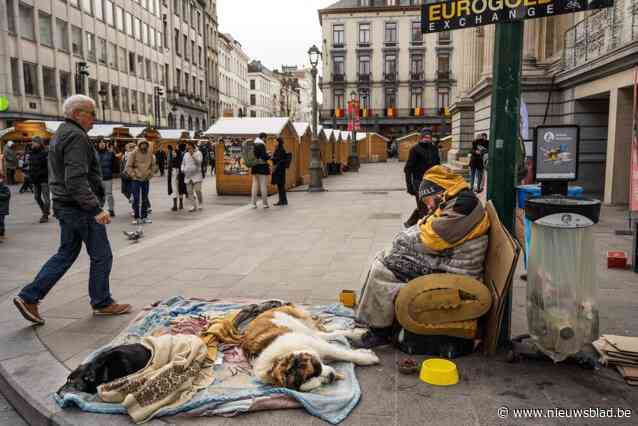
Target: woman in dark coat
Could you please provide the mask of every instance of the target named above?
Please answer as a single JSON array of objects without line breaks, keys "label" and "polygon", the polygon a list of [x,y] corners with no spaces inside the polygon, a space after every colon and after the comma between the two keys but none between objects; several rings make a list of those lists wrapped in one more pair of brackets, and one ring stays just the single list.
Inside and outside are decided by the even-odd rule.
[{"label": "woman in dark coat", "polygon": [[1,167],[0,168],[0,243],[2,243],[4,239],[5,235],[5,216],[9,216],[9,209],[11,194],[10,190],[8,186],[4,184],[4,179]]},{"label": "woman in dark coat", "polygon": [[279,206],[283,206],[288,205],[286,190],[286,169],[289,162],[289,157],[287,152],[285,151],[283,138],[279,137],[277,140],[278,144],[272,158],[274,166],[271,183],[278,186],[279,201],[274,205]]}]

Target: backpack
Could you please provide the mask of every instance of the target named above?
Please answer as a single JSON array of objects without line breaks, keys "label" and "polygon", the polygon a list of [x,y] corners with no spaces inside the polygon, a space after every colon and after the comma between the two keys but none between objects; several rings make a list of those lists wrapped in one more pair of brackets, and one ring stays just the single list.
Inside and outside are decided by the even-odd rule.
[{"label": "backpack", "polygon": [[286,169],[290,168],[292,161],[293,156],[292,153],[286,153],[286,156],[284,160],[284,165]]},{"label": "backpack", "polygon": [[255,145],[255,141],[251,139],[245,141],[242,145],[242,159],[244,163],[247,168],[251,168],[260,164],[263,164],[263,161],[256,158],[254,153]]}]

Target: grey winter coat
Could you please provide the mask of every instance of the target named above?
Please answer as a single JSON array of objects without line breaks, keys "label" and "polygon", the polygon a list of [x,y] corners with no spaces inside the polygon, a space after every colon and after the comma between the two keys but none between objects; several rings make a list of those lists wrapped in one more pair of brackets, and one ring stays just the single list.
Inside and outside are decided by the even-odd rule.
[{"label": "grey winter coat", "polygon": [[8,146],[6,146],[3,153],[4,165],[6,169],[17,169],[18,167],[18,161],[16,153],[13,149]]},{"label": "grey winter coat", "polygon": [[102,211],[101,202],[104,192],[102,185],[101,168],[96,151],[89,141],[88,135],[81,126],[68,118],[59,128],[50,143],[48,164],[49,168],[49,184],[53,201],[53,208],[77,208],[91,214],[97,215]]}]

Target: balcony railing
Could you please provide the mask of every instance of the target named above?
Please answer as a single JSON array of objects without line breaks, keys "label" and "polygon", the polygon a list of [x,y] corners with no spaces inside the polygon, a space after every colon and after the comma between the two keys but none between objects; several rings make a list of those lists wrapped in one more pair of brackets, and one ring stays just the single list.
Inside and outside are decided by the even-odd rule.
[{"label": "balcony railing", "polygon": [[565,46],[563,52],[563,68],[567,70],[581,65],[598,58],[622,46],[638,40],[638,2],[624,2],[607,9],[602,9],[591,15],[565,32]]},{"label": "balcony railing", "polygon": [[437,74],[438,80],[449,80],[450,78],[450,72],[448,71],[438,71]]},{"label": "balcony railing", "polygon": [[367,74],[358,74],[358,82],[361,83],[370,83],[372,80],[371,74],[369,73],[365,73]]},{"label": "balcony railing", "polygon": [[[360,116],[362,120],[380,118],[400,119],[413,118],[446,118],[444,109],[436,108],[410,108],[408,109],[388,108],[382,109],[360,109]],[[320,112],[320,118],[323,120],[330,120],[334,119],[339,120],[343,120],[347,119],[347,110],[343,109],[337,111],[333,109],[322,109]]]},{"label": "balcony railing", "polygon": [[388,73],[384,73],[384,81],[389,82],[395,82],[398,80],[398,76],[396,72],[392,72]]},{"label": "balcony railing", "polygon": [[345,82],[345,74],[333,74],[333,82]]},{"label": "balcony railing", "polygon": [[413,81],[423,81],[424,79],[424,73],[422,72],[411,72],[410,75],[410,80]]}]

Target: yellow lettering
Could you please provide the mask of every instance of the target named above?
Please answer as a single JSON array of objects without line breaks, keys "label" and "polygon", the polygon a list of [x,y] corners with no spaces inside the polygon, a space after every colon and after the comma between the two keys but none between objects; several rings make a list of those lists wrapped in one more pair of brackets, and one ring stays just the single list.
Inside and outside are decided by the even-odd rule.
[{"label": "yellow lettering", "polygon": [[[489,0],[474,0],[472,4],[472,12],[477,15],[481,14],[486,10],[487,6]],[[477,4],[481,4],[481,8],[478,7]]]},{"label": "yellow lettering", "polygon": [[493,11],[497,11],[502,9],[503,7],[503,0],[490,0],[489,3],[489,9]]},{"label": "yellow lettering", "polygon": [[429,21],[437,21],[441,19],[440,15],[441,11],[441,4],[435,4],[429,7]]},{"label": "yellow lettering", "polygon": [[524,0],[524,5],[530,7],[528,6],[533,6],[537,4],[538,0]]},{"label": "yellow lettering", "polygon": [[541,5],[547,4],[549,3],[553,3],[554,0],[538,0],[538,4]]},{"label": "yellow lettering", "polygon": [[470,0],[459,0],[457,4],[457,14],[459,17],[465,15],[470,15],[471,11],[470,10]]},{"label": "yellow lettering", "polygon": [[444,19],[449,20],[455,17],[456,3],[442,3],[443,12],[442,13]]},{"label": "yellow lettering", "polygon": [[512,9],[519,7],[522,1],[523,0],[504,0],[506,6]]}]

